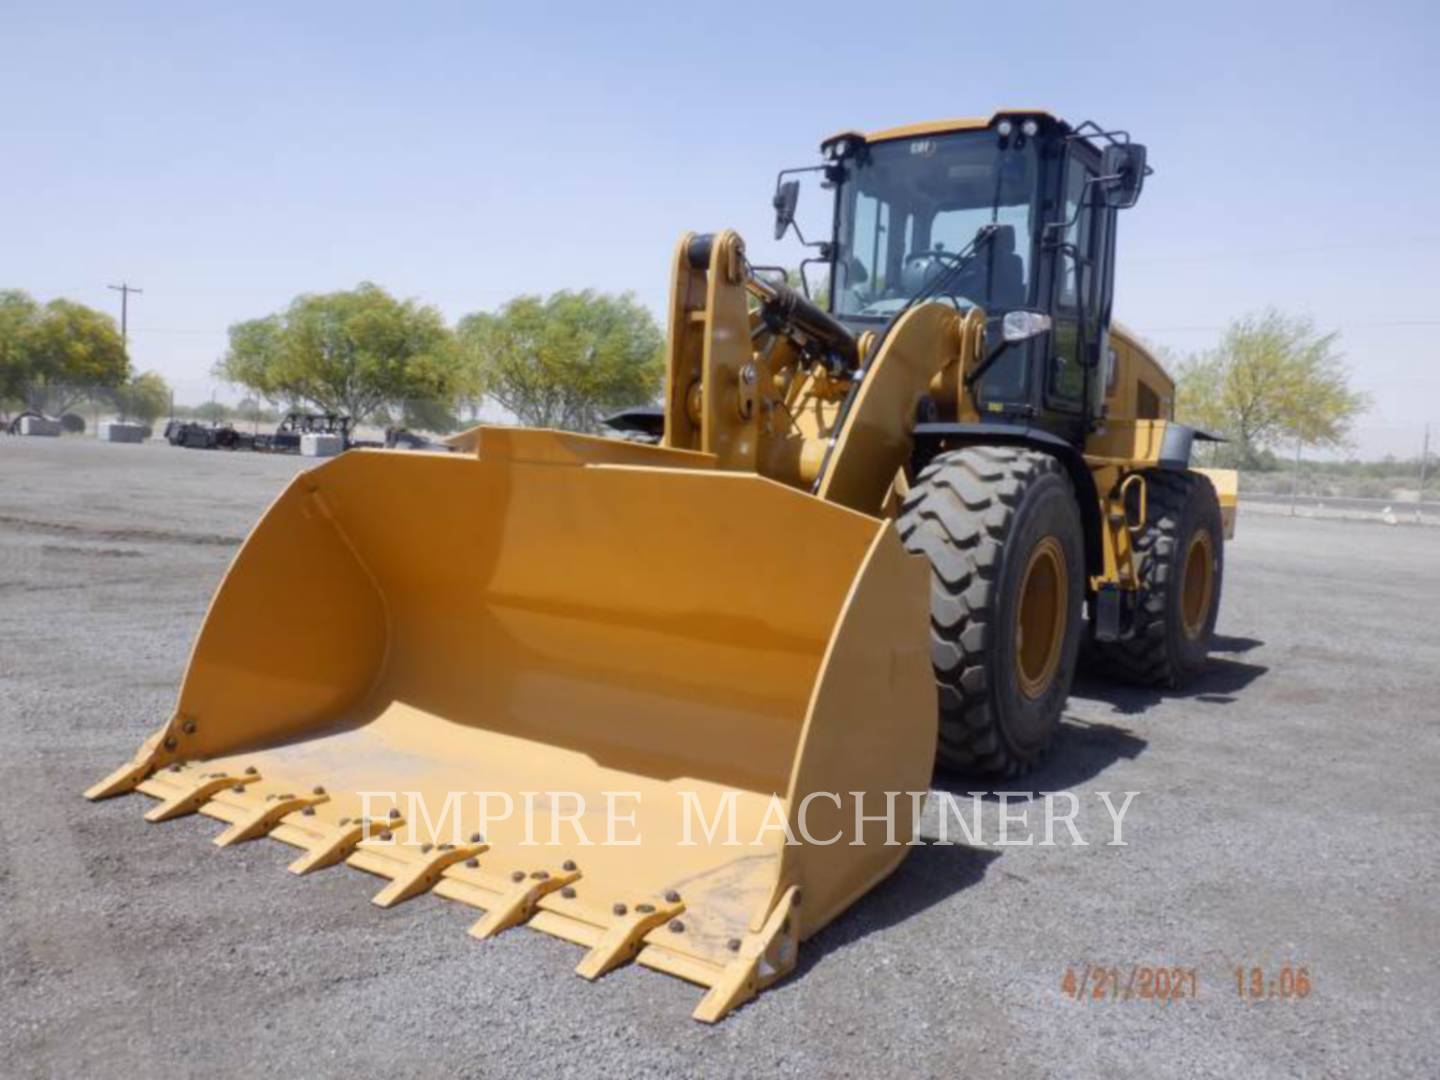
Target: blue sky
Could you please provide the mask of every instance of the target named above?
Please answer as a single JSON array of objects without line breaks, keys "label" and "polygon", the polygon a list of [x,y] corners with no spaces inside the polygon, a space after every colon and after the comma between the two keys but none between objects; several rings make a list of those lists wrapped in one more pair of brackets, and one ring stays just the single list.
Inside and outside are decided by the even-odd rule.
[{"label": "blue sky", "polygon": [[830,133],[1030,104],[1128,129],[1149,147],[1156,174],[1121,226],[1116,315],[1155,342],[1183,353],[1212,345],[1228,318],[1272,304],[1338,330],[1356,382],[1375,398],[1357,433],[1363,451],[1416,454],[1425,421],[1440,423],[1440,265],[1438,9],[1421,3],[1073,4],[861,4],[691,5],[431,3],[45,4],[2,1],[0,284],[119,310],[105,284],[127,280],[146,290],[131,302],[132,359],[176,382],[182,400],[206,398],[229,323],[279,309],[296,293],[349,287],[364,279],[438,305],[452,318],[522,293],[586,287],[632,291],[661,315],[672,244],[684,229],[740,228],[756,261],[794,263],[798,249],[769,242],[769,196],[778,167],[813,163],[818,139]]}]

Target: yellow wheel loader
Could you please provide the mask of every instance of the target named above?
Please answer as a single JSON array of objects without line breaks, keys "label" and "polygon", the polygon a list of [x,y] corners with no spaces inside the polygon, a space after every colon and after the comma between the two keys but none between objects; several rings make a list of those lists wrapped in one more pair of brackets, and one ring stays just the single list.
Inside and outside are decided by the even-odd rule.
[{"label": "yellow wheel loader", "polygon": [[[1219,601],[1223,544],[1234,526],[1235,476],[1189,468],[1195,431],[1172,422],[1173,384],[1150,355],[1110,321],[1117,213],[1137,201],[1147,172],[1144,148],[1090,123],[1073,127],[1043,112],[1016,111],[826,139],[817,173],[834,200],[832,236],[811,246],[830,272],[825,305],[751,264],[735,232],[682,236],[673,261],[664,407],[611,418],[631,439],[486,426],[454,438],[451,453],[352,450],[295,478],[241,547],[204,620],[172,716],[132,759],[87,793],[92,799],[138,791],[154,799],[151,822],[197,812],[222,820],[221,846],[267,836],[298,848],[297,874],[343,863],[386,879],[374,901],[387,907],[429,891],[483,911],[471,932],[482,939],[523,924],[582,946],[577,972],[592,980],[631,960],[708,988],[694,1015],[712,1022],[795,968],[797,947],[893,870],[905,854],[934,763],[1015,775],[1050,746],[1085,635],[1098,661],[1130,677],[1176,685],[1203,668]],[[776,184],[777,239],[793,228],[799,184],[791,171]],[[274,620],[277,601],[304,617]]]}]

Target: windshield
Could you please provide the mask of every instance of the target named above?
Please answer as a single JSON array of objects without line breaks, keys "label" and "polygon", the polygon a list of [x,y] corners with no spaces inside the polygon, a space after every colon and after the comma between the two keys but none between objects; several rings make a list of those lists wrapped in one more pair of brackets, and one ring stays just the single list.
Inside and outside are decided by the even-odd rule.
[{"label": "windshield", "polygon": [[[841,191],[833,311],[851,317],[890,318],[912,297],[948,269],[956,269],[936,298],[967,306],[981,305],[991,314],[1027,305],[1033,272],[1032,225],[1038,217],[1036,140],[1026,140],[1021,148],[1002,148],[994,132],[986,130],[888,141],[865,147],[848,163]],[[956,256],[967,248],[981,227],[994,224],[1000,228],[968,264],[958,268]]]}]

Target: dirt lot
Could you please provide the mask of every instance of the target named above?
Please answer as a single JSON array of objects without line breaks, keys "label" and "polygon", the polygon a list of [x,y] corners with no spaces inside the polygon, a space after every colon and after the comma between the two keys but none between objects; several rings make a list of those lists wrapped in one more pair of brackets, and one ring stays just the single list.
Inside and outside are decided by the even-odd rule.
[{"label": "dirt lot", "polygon": [[[89,805],[79,795],[167,717],[192,637],[228,560],[260,510],[301,463],[292,459],[98,443],[0,438],[0,1050],[7,1075],[316,1073],[530,1075],[896,1075],[1440,1074],[1440,982],[1434,787],[1440,776],[1440,530],[1253,516],[1229,552],[1219,656],[1210,675],[1183,695],[1162,695],[1082,682],[1052,761],[1022,786],[1077,794],[1087,847],[918,847],[893,878],[803,948],[799,973],[715,1028],[690,1021],[698,989],[634,966],[592,985],[571,974],[579,950],[542,934],[515,931],[484,945],[465,936],[474,911],[429,896],[387,912],[369,904],[377,880],[343,867],[302,879],[283,872],[293,850],[265,841],[221,851],[208,842],[220,825],[202,816],[149,827],[140,796]],[[1124,984],[1134,964],[1196,969],[1196,1001],[1075,1001],[1061,991],[1066,968],[1115,967]],[[1234,968],[1304,966],[1313,987],[1305,1000],[1240,1000]],[[1137,791],[1117,848],[1095,793]],[[963,793],[986,785],[940,776],[936,788]],[[987,840],[1000,807],[985,805]]]}]

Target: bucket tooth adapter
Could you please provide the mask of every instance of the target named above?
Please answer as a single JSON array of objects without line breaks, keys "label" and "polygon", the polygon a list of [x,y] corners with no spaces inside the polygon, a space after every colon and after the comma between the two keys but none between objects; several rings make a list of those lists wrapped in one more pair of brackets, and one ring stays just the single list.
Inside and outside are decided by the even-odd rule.
[{"label": "bucket tooth adapter", "polygon": [[[1203,668],[1218,606],[1222,545],[1233,529],[1233,474],[1189,468],[1194,431],[1172,421],[1173,382],[1109,317],[1116,211],[1135,202],[1147,171],[1144,148],[1097,127],[1024,112],[827,139],[823,169],[838,209],[826,307],[752,267],[735,232],[682,236],[673,257],[664,404],[611,419],[629,438],[483,426],[450,439],[449,452],[353,449],[295,477],[241,546],[205,617],[169,721],[87,796],[148,795],[152,823],[195,812],[223,821],[222,847],[267,836],[301,851],[288,868],[299,875],[342,864],[385,879],[373,902],[387,908],[428,892],[476,909],[479,940],[524,925],[580,945],[576,973],[594,981],[631,960],[707,988],[694,1017],[714,1022],[794,969],[799,947],[899,865],[935,762],[1015,776],[1047,750],[1070,686],[1082,632],[1122,674],[1173,684]],[[776,238],[792,227],[799,182],[780,178]]]}]

